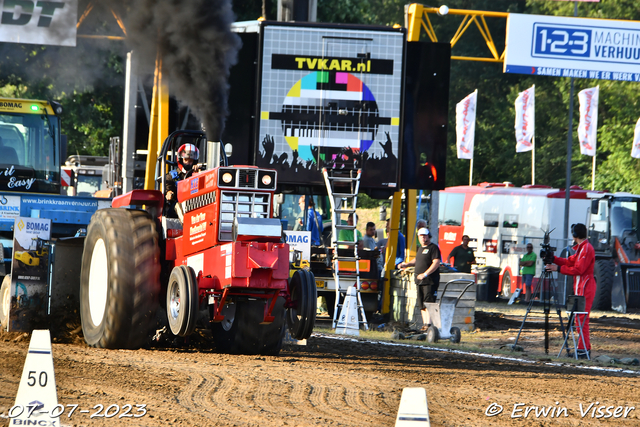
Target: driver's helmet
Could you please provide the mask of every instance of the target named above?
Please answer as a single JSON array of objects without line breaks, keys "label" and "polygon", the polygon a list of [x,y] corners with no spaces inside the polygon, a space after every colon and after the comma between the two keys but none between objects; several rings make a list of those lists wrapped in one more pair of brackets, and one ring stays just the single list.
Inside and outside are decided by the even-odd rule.
[{"label": "driver's helmet", "polygon": [[180,146],[178,150],[178,158],[179,166],[187,171],[191,169],[193,165],[185,165],[183,161],[185,159],[194,159],[194,164],[198,162],[199,156],[199,149],[193,144],[187,143]]}]

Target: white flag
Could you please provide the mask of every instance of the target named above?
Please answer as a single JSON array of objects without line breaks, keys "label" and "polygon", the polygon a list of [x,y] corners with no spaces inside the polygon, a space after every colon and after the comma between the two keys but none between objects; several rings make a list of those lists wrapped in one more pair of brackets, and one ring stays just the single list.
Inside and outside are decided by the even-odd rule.
[{"label": "white flag", "polygon": [[634,134],[634,138],[632,147],[631,156],[635,158],[640,158],[640,118],[639,118],[636,124]]},{"label": "white flag", "polygon": [[472,159],[474,147],[476,113],[477,93],[477,88],[473,93],[469,95],[456,105],[456,134],[457,156],[460,159]]},{"label": "white flag", "polygon": [[583,90],[578,94],[580,106],[580,120],[578,128],[578,134],[580,145],[580,150],[582,155],[595,156],[597,141],[597,119],[599,90],[599,86]]},{"label": "white flag", "polygon": [[515,130],[517,143],[516,148],[516,152],[526,152],[534,149],[533,142],[532,143],[535,127],[535,84],[532,87],[522,92],[520,92],[515,102],[515,109],[516,113],[515,122]]}]

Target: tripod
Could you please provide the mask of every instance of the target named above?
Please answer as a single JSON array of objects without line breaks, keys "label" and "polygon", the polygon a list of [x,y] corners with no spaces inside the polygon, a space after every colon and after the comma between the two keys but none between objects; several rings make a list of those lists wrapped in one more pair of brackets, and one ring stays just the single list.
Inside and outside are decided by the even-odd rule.
[{"label": "tripod", "polygon": [[[579,317],[581,315],[589,315],[585,310],[586,306],[585,296],[572,295],[567,298],[567,311],[569,311],[569,307],[571,306],[568,322],[567,331],[563,344],[557,357],[560,357],[563,349],[566,350],[568,356],[571,356],[568,343],[569,336],[571,336],[573,343],[573,349],[575,358],[578,359],[578,354],[579,352],[575,337],[575,325],[577,325],[579,342],[586,348],[586,345],[583,333],[583,324],[584,320]],[[590,360],[590,356],[587,350],[587,359]]]},{"label": "tripod", "polygon": [[[551,297],[553,296],[554,303],[560,323],[563,339],[565,338],[565,331],[561,311],[561,307],[559,303],[558,292],[555,280],[551,271],[543,270],[532,294],[523,320],[512,348],[515,349],[527,318],[533,306],[536,295],[539,296],[539,300],[542,305],[545,318],[545,353],[549,354],[549,318],[551,307]],[[569,351],[567,348],[567,353],[569,356]]]}]

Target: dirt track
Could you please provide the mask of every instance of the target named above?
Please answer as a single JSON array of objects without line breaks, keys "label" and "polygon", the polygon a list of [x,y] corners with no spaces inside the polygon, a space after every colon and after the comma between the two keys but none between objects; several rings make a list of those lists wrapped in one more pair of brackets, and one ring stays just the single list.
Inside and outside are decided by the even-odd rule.
[{"label": "dirt track", "polygon": [[[286,346],[279,357],[234,356],[217,354],[207,341],[194,340],[185,348],[161,348],[133,351],[116,351],[87,348],[83,343],[52,344],[59,403],[91,410],[88,414],[75,413],[70,419],[65,416],[61,418],[62,425],[201,426],[393,426],[403,387],[425,387],[428,395],[431,424],[435,426],[543,425],[575,426],[608,424],[617,425],[640,425],[640,374],[603,371],[567,364],[554,366],[558,359],[524,362],[427,350],[410,344],[395,345],[340,339],[334,336],[312,336],[307,346]],[[0,413],[6,413],[14,402],[28,346],[28,339],[4,334],[0,346]],[[94,405],[146,404],[147,414],[140,418],[90,418]],[[608,406],[635,407],[623,417],[603,419],[592,418],[591,410],[583,419],[580,413],[580,403],[585,411],[593,401]],[[515,415],[524,415],[525,406],[552,407],[555,411],[539,418],[532,412],[525,418],[511,419],[514,404],[525,403]],[[484,413],[492,403],[503,407],[503,412],[490,418]],[[562,407],[567,407],[566,416],[552,417]],[[637,341],[636,328],[624,337]]]}]

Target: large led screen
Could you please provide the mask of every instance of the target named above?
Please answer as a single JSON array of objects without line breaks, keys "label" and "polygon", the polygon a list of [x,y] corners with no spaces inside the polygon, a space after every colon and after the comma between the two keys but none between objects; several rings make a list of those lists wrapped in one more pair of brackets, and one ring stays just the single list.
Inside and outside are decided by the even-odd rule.
[{"label": "large led screen", "polygon": [[322,185],[321,168],[363,168],[362,188],[398,188],[399,144],[401,129],[403,78],[403,62],[405,38],[403,29],[382,28],[348,28],[284,25],[262,25],[262,32],[259,104],[259,124],[257,132],[256,166],[278,169],[280,184]]}]

